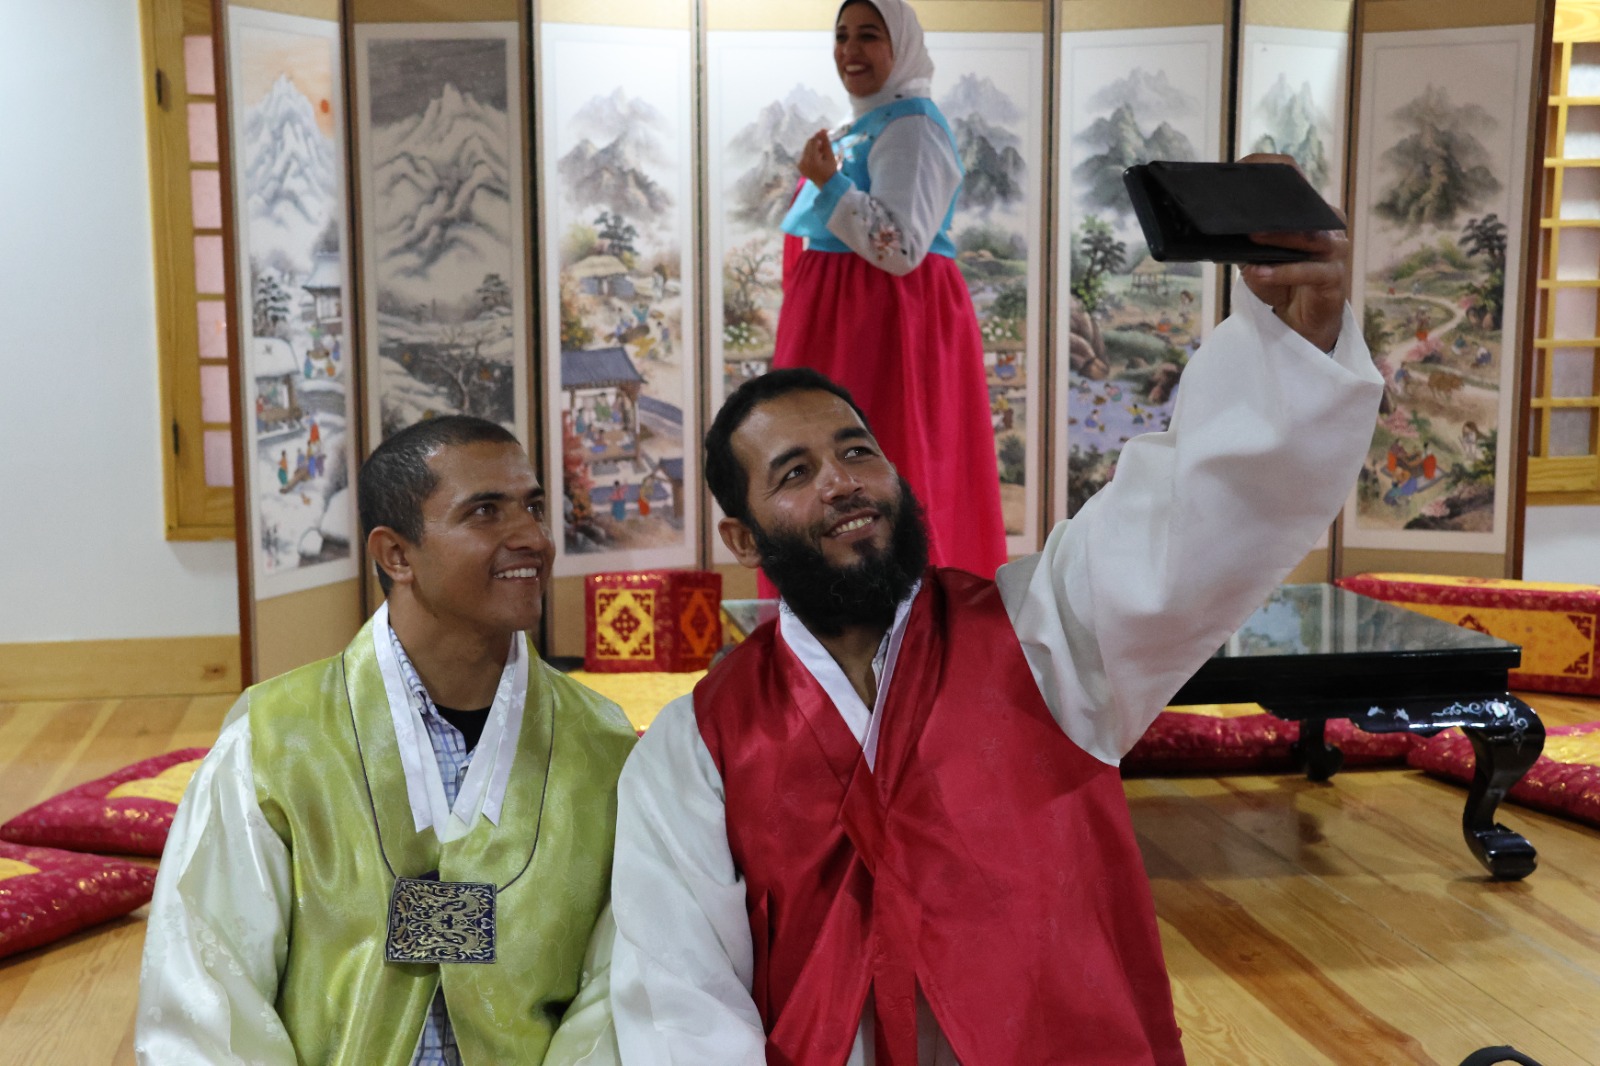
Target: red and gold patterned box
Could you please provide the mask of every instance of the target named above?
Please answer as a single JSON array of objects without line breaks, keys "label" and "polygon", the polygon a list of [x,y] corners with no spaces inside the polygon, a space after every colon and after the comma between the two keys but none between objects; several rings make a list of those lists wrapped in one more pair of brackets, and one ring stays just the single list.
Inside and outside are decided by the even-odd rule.
[{"label": "red and gold patterned box", "polygon": [[1398,573],[1368,573],[1338,580],[1338,586],[1521,645],[1523,651],[1521,668],[1509,674],[1512,688],[1600,696],[1600,586]]},{"label": "red and gold patterned box", "polygon": [[661,671],[680,672],[706,669],[722,642],[720,573],[694,570],[651,570],[595,573],[586,576],[586,634],[585,669],[596,672]]}]

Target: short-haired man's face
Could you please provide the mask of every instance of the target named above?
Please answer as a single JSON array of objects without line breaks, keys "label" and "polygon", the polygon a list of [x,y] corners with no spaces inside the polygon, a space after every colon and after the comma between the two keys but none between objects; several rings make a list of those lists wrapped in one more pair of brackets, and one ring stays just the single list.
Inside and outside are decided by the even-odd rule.
[{"label": "short-haired man's face", "polygon": [[391,572],[397,586],[405,584],[416,605],[444,626],[494,638],[537,628],[542,615],[543,594],[553,561],[554,547],[546,524],[545,495],[531,464],[519,444],[478,442],[441,448],[427,462],[439,482],[422,505],[422,538],[417,544],[404,544],[405,569]]},{"label": "short-haired man's face", "polygon": [[917,501],[851,407],[838,397],[823,391],[798,391],[758,404],[729,440],[746,477],[747,521],[723,520],[723,539],[746,566],[761,566],[789,604],[812,629],[826,636],[846,624],[889,624],[895,606],[920,576],[928,553]]}]

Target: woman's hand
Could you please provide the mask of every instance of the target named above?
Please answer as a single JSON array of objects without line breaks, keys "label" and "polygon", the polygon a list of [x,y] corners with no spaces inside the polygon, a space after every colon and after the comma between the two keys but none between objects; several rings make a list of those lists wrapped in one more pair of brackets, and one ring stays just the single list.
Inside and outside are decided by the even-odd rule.
[{"label": "woman's hand", "polygon": [[838,162],[832,150],[830,139],[827,130],[820,130],[806,142],[798,163],[798,168],[804,177],[821,189],[838,171]]}]

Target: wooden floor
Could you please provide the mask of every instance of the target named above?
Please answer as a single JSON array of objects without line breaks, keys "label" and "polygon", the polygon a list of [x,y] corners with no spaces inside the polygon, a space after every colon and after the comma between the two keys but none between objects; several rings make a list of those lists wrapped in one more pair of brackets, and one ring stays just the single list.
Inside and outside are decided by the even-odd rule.
[{"label": "wooden floor", "polygon": [[[1191,1066],[1382,1066],[1389,1063],[1454,1065],[1479,1045],[1510,1043],[1549,1066],[1600,1066],[1600,831],[1510,805],[1500,819],[1527,835],[1541,852],[1539,870],[1522,883],[1490,883],[1467,851],[1459,830],[1464,791],[1405,770],[1344,772],[1325,785],[1280,775],[1130,781],[1127,791],[1149,871]],[[0,963],[0,1060],[12,1066],[129,1064],[143,921],[136,915]],[[209,697],[0,705],[0,820],[71,785],[177,747],[210,744],[231,699]],[[1600,702],[1531,696],[1548,725],[1600,720]]]}]

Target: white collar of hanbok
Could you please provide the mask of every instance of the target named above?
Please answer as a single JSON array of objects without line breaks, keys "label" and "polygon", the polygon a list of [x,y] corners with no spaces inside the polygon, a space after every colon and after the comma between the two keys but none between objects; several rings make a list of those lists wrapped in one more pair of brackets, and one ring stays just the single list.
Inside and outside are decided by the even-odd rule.
[{"label": "white collar of hanbok", "polygon": [[785,603],[780,602],[779,629],[781,637],[821,686],[862,747],[870,770],[875,764],[882,710],[892,681],[894,669],[907,626],[910,609],[922,585],[920,579],[897,607],[894,622],[885,636],[873,660],[873,669],[877,682],[877,694],[870,712],[834,658]]},{"label": "white collar of hanbok", "polygon": [[480,814],[497,826],[504,794],[516,753],[528,687],[529,662],[521,633],[514,635],[485,725],[453,807],[447,805],[436,753],[422,717],[424,710],[405,682],[399,662],[398,639],[390,626],[387,602],[377,610],[371,625],[376,655],[384,683],[416,831],[432,828],[441,843],[463,837],[471,830]]}]

